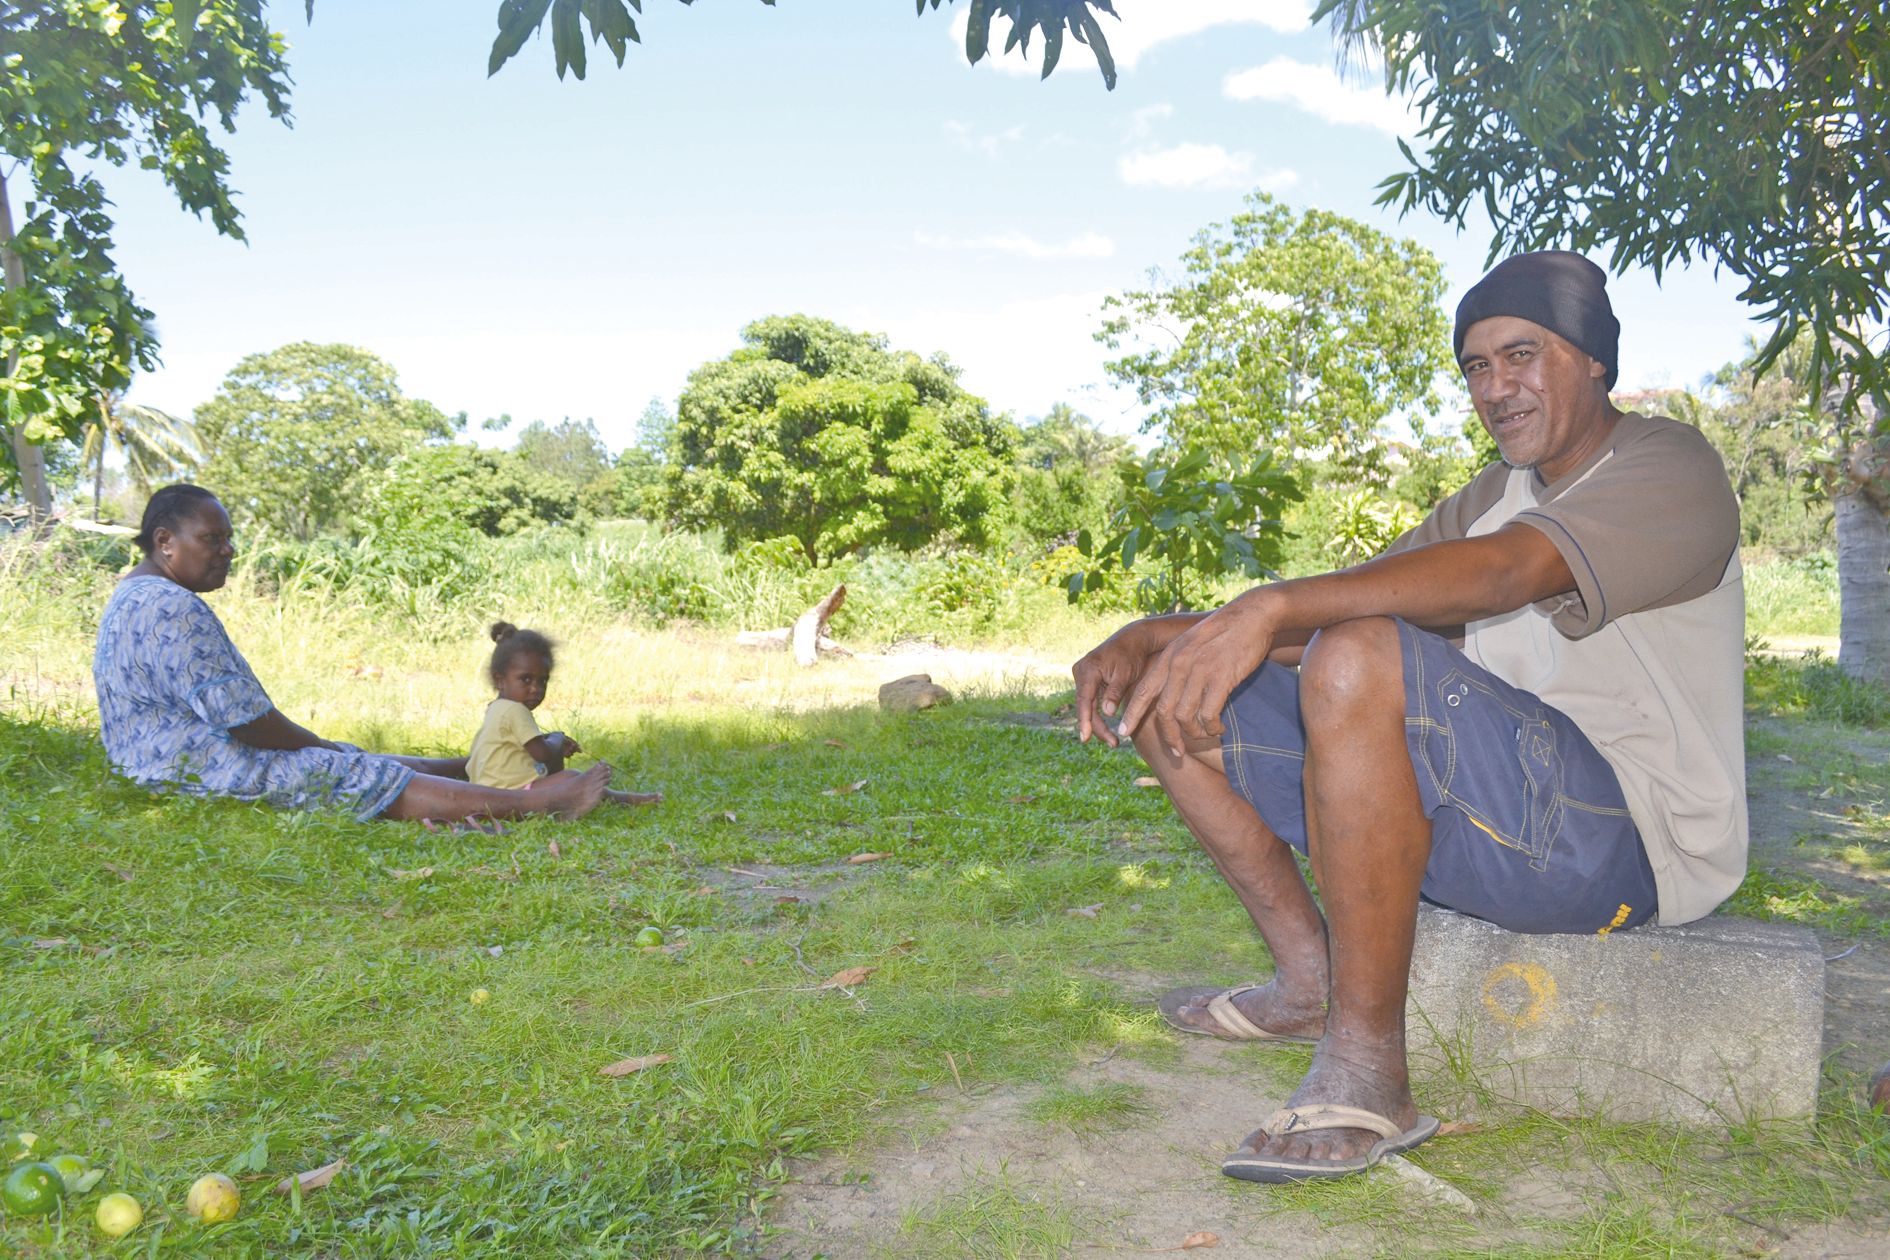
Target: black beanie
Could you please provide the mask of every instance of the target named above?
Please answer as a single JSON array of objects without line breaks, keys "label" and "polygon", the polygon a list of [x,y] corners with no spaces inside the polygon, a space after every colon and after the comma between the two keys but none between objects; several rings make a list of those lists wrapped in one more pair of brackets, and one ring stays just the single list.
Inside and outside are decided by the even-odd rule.
[{"label": "black beanie", "polygon": [[1453,352],[1461,359],[1465,335],[1472,324],[1494,316],[1519,316],[1554,332],[1605,366],[1607,387],[1612,389],[1618,376],[1619,325],[1605,290],[1606,272],[1581,255],[1566,251],[1541,251],[1516,255],[1500,263],[1465,294],[1456,311]]}]

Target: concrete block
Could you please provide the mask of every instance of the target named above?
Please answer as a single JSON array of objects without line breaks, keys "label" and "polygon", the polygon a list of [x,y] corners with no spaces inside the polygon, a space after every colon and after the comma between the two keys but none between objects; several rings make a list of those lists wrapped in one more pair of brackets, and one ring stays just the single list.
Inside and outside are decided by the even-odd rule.
[{"label": "concrete block", "polygon": [[1478,1084],[1497,1097],[1556,1114],[1689,1123],[1726,1123],[1753,1117],[1808,1117],[1814,1112],[1820,1071],[1825,967],[1818,941],[1808,928],[1719,917],[1676,928],[1646,927],[1605,935],[1518,935],[1466,916],[1427,906],[1420,913],[1407,1013],[1408,1039],[1414,1076],[1449,1074],[1467,1061]]}]

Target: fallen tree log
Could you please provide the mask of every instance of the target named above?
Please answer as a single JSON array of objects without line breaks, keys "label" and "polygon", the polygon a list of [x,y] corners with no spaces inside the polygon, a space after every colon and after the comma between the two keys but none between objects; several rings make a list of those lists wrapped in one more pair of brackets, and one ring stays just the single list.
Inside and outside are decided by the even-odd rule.
[{"label": "fallen tree log", "polygon": [[797,663],[803,667],[810,667],[816,663],[821,652],[837,655],[847,655],[846,651],[827,634],[827,626],[833,615],[845,603],[846,585],[840,584],[798,618],[792,626],[763,631],[744,631],[736,634],[736,642],[742,646],[773,648],[791,648]]}]

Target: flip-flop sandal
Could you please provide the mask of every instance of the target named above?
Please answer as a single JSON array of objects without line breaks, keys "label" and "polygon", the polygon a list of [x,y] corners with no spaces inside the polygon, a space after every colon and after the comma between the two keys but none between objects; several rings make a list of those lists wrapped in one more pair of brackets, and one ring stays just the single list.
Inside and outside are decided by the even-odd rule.
[{"label": "flip-flop sandal", "polygon": [[[1334,1104],[1311,1104],[1277,1111],[1255,1134],[1249,1136],[1239,1150],[1224,1159],[1221,1170],[1228,1176],[1261,1183],[1280,1184],[1348,1176],[1368,1170],[1389,1156],[1411,1150],[1439,1132],[1440,1123],[1435,1117],[1421,1116],[1408,1131],[1384,1116],[1366,1109]],[[1380,1140],[1363,1155],[1346,1160],[1293,1160],[1259,1154],[1253,1149],[1262,1139],[1332,1129],[1360,1129],[1379,1134]]]},{"label": "flip-flop sandal", "polygon": [[[1311,1045],[1317,1039],[1294,1034],[1275,1033],[1255,1024],[1241,1013],[1234,1003],[1236,996],[1263,986],[1255,982],[1230,988],[1196,987],[1172,990],[1157,999],[1157,1008],[1166,1022],[1182,1032],[1234,1041],[1268,1041]],[[1209,1028],[1187,1023],[1179,1016],[1182,1007],[1201,1006],[1204,1000],[1217,1028]]]}]

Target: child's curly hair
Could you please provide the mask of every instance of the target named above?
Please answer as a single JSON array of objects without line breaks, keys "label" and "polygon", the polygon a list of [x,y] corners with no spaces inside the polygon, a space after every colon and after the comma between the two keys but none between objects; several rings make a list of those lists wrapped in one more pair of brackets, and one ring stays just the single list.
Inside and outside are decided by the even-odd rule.
[{"label": "child's curly hair", "polygon": [[554,644],[546,635],[532,629],[522,629],[508,622],[499,621],[492,624],[489,633],[496,645],[490,663],[489,672],[492,683],[496,688],[513,660],[521,654],[530,654],[542,657],[548,669],[555,667]]}]

